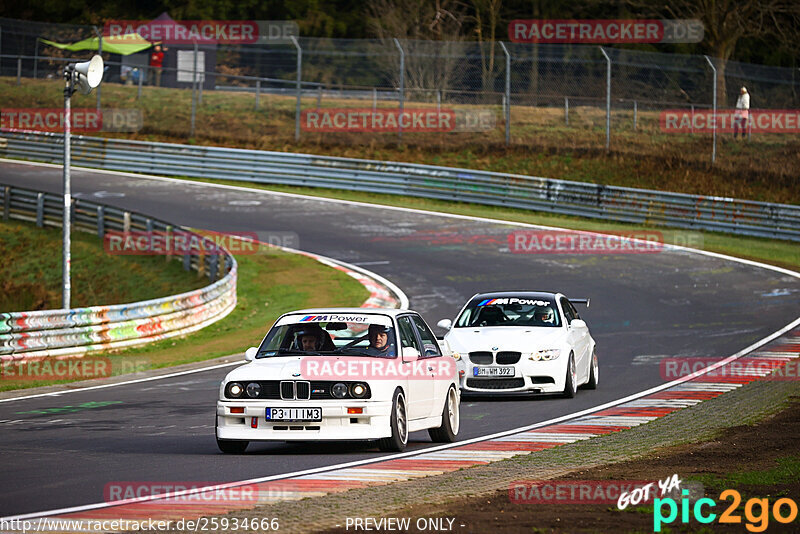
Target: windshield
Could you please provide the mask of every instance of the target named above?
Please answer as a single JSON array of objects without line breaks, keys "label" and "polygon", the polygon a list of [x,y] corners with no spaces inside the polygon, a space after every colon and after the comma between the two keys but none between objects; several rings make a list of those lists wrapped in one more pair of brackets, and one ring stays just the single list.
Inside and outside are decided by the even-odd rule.
[{"label": "windshield", "polygon": [[472,300],[458,318],[455,327],[474,327],[517,326],[540,327],[561,327],[560,317],[554,301],[547,298],[522,298],[510,297],[493,299],[479,298]]},{"label": "windshield", "polygon": [[258,349],[257,358],[296,355],[366,356],[390,358],[396,357],[395,333],[390,321],[383,317],[373,321],[345,322],[338,321],[332,322],[306,322],[302,321],[292,322],[281,321],[282,324],[273,327]]}]

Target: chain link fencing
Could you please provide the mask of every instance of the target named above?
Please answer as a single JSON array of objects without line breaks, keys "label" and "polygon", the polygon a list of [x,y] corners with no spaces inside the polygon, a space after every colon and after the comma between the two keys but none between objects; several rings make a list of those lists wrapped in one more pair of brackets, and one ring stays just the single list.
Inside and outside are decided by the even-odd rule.
[{"label": "chain link fencing", "polygon": [[[161,86],[192,90],[191,107],[185,104],[172,110],[179,121],[168,126],[145,125],[146,133],[194,136],[198,134],[197,112],[204,114],[200,134],[217,128],[213,118],[235,108],[233,97],[224,97],[223,104],[207,104],[208,93],[249,95],[245,108],[254,110],[252,121],[281,142],[334,140],[344,144],[386,144],[399,142],[458,147],[490,144],[560,149],[607,150],[708,163],[726,155],[729,133],[713,128],[696,127],[695,114],[732,109],[742,85],[751,93],[751,109],[796,110],[800,101],[800,72],[796,69],[761,66],[694,55],[670,54],[588,45],[520,44],[501,42],[302,38],[268,45],[169,45]],[[69,52],[41,43],[42,38],[66,44],[97,35],[98,28],[0,19],[0,76],[20,85],[23,78],[59,79],[66,60],[86,59],[91,52]],[[107,53],[104,84],[134,85],[135,100],[154,98],[147,88],[153,80],[147,50],[127,57]],[[370,128],[363,114],[380,110],[396,114],[399,110],[444,113],[453,119],[427,127]],[[748,139],[769,148],[790,142],[797,132],[756,132],[749,128]],[[673,131],[664,127],[664,113],[679,109],[692,118],[687,128]],[[119,107],[118,103],[103,98],[102,105]],[[336,125],[337,118],[350,124]]]}]

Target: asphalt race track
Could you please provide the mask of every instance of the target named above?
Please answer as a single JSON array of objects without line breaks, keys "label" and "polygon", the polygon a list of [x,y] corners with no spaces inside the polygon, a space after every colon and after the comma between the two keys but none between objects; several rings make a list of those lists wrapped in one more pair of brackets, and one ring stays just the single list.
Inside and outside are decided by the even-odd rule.
[{"label": "asphalt race track", "polygon": [[[390,279],[408,294],[412,306],[432,325],[441,318],[454,316],[468,297],[478,291],[517,289],[559,290],[572,297],[592,297],[592,306],[583,313],[597,342],[600,361],[600,389],[580,392],[575,399],[466,400],[462,406],[462,437],[474,437],[534,423],[610,401],[660,384],[659,356],[728,356],[786,325],[797,316],[800,305],[800,279],[759,267],[683,251],[618,255],[549,255],[513,254],[508,251],[507,234],[518,228],[513,225],[219,187],[202,184],[128,177],[113,174],[72,170],[74,195],[147,214],[184,225],[218,231],[258,232],[262,237],[295,231],[301,249],[359,265]],[[121,481],[192,481],[223,482],[291,472],[382,455],[366,444],[252,444],[244,456],[221,455],[215,445],[213,423],[218,384],[227,369],[216,369],[173,378],[40,398],[0,403],[0,448],[2,452],[0,517],[104,501],[104,485]],[[0,162],[0,183],[59,193],[61,189],[61,168]],[[411,451],[431,445],[425,432],[411,434]]]}]

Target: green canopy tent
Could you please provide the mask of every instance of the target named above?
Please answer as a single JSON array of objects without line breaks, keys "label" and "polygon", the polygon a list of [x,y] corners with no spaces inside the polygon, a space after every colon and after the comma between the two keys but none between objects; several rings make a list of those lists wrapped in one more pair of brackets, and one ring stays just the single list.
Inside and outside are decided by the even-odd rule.
[{"label": "green canopy tent", "polygon": [[[153,44],[148,41],[137,34],[128,34],[121,36],[107,37],[103,39],[102,47],[104,52],[126,56],[136,53],[151,47]],[[99,47],[99,37],[92,37],[70,44],[63,44],[39,38],[44,43],[56,47],[63,50],[74,51],[79,51],[90,50],[97,51]]]}]

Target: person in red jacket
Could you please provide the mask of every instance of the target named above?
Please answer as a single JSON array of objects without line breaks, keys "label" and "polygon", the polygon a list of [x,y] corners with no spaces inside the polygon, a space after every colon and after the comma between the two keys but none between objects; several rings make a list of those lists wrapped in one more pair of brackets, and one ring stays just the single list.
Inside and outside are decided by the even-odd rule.
[{"label": "person in red jacket", "polygon": [[160,86],[164,55],[160,45],[156,45],[150,56],[149,64],[151,72],[151,85]]}]

